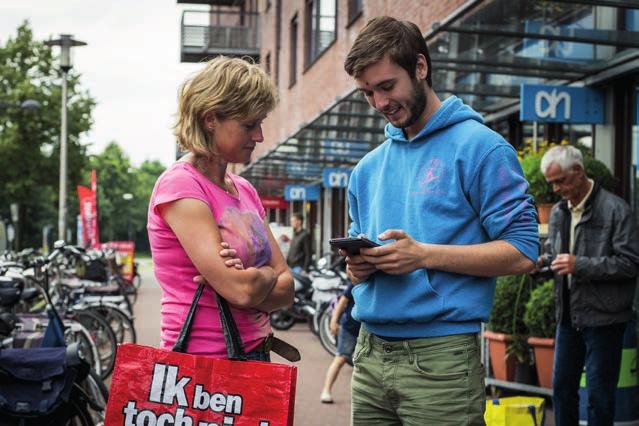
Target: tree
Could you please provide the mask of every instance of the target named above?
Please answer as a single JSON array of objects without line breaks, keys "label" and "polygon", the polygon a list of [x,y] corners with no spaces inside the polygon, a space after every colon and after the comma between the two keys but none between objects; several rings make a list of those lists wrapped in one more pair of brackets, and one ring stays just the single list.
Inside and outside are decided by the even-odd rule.
[{"label": "tree", "polygon": [[148,236],[146,231],[148,202],[149,202],[153,188],[157,179],[166,168],[163,164],[158,161],[151,161],[147,160],[142,163],[140,168],[136,170],[138,185],[135,192],[135,199],[138,200],[134,218],[136,225],[136,250],[149,251],[149,247]]},{"label": "tree", "polygon": [[[15,38],[9,38],[4,45],[0,45],[0,102],[8,104],[19,104],[28,99],[37,100],[41,106],[34,112],[17,108],[0,110],[0,211],[0,218],[9,217],[9,204],[16,203],[19,207],[19,224],[16,235],[17,247],[41,245],[40,229],[45,225],[57,224],[59,160],[59,145],[61,97],[61,80],[50,48],[35,40],[30,25],[26,21],[17,30]],[[89,130],[92,124],[92,113],[95,102],[88,92],[81,88],[79,74],[71,70],[68,81],[68,158],[69,206],[68,219],[76,216],[78,208],[74,189],[86,164],[86,147],[79,143],[80,135]]]},{"label": "tree", "polygon": [[[130,226],[136,242],[136,247],[144,250],[148,249],[148,238],[146,234],[146,225],[148,202],[157,177],[164,171],[165,166],[158,161],[144,161],[139,168],[133,167],[128,156],[116,142],[111,142],[101,153],[91,158],[91,167],[97,171],[98,191],[98,200],[100,235],[102,241],[127,240]],[[127,201],[124,197],[127,193],[132,194],[133,198]],[[85,182],[89,182],[89,171],[85,176]]]},{"label": "tree", "polygon": [[[100,238],[104,241],[127,240],[127,230],[130,218],[132,218],[131,210],[136,201],[135,199],[128,201],[123,198],[124,193],[132,193],[137,186],[137,177],[127,155],[116,142],[112,142],[107,145],[102,153],[91,158],[91,168],[97,171]],[[88,182],[88,173],[86,181]]]}]

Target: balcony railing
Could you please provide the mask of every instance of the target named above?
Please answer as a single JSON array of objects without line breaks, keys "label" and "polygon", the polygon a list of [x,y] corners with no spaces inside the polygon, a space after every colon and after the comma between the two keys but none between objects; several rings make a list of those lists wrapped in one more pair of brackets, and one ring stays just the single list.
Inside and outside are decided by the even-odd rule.
[{"label": "balcony railing", "polygon": [[181,62],[196,62],[219,55],[236,56],[249,56],[257,60],[259,59],[259,22],[257,13],[217,11],[192,11],[188,10],[183,12],[181,26]]}]

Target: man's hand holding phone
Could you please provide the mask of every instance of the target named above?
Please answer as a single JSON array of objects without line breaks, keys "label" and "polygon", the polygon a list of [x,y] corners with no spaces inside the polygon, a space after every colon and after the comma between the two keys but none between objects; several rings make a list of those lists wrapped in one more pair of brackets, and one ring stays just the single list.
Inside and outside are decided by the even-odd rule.
[{"label": "man's hand holding phone", "polygon": [[379,247],[376,242],[374,247],[362,247],[357,254],[350,254],[352,250],[340,249],[340,255],[346,256],[347,272],[354,284],[364,281],[373,273],[378,270],[395,275],[410,273],[419,268],[423,268],[427,253],[425,245],[419,243],[413,239],[403,230],[389,229],[378,236],[381,241],[396,240],[391,243]]},{"label": "man's hand holding phone", "polygon": [[[350,255],[344,250],[340,248],[339,254],[346,257],[345,258],[347,265],[347,273],[350,279],[355,285],[367,280],[377,269],[374,265],[365,261],[361,254],[355,255]],[[372,249],[360,249],[364,251]]]},{"label": "man's hand holding phone", "polygon": [[418,269],[426,267],[425,262],[428,257],[429,251],[429,246],[416,241],[408,234],[404,230],[394,229],[389,229],[380,234],[378,237],[380,241],[396,240],[395,241],[374,249],[370,249],[362,252],[363,260],[373,265],[378,269],[386,273],[394,275],[399,275],[413,272]]},{"label": "man's hand holding phone", "polygon": [[330,240],[331,246],[338,248],[339,255],[345,257],[347,265],[347,273],[350,279],[355,285],[367,280],[377,269],[375,266],[365,261],[361,255],[361,253],[380,245],[362,236],[358,237],[336,238]]}]

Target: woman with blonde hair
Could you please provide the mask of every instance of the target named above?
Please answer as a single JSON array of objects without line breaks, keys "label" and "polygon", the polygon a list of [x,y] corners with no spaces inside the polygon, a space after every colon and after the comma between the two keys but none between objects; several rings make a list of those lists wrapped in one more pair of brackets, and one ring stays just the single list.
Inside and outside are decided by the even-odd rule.
[{"label": "woman with blonde hair", "polygon": [[258,66],[241,59],[221,57],[209,61],[203,69],[186,82],[180,90],[178,114],[175,132],[180,149],[189,152],[172,165],[158,178],[151,197],[148,214],[148,231],[156,277],[163,291],[161,314],[161,347],[169,349],[173,346],[187,315],[199,281],[206,280],[207,284],[199,301],[187,348],[188,353],[224,358],[227,354],[215,296],[216,291],[227,300],[249,359],[270,360],[265,340],[270,333],[269,312],[291,304],[293,299],[292,277],[265,218],[265,212],[255,188],[243,178],[227,171],[228,163],[244,163],[248,161],[255,146],[263,141],[262,122],[277,103],[276,90],[266,73]]}]

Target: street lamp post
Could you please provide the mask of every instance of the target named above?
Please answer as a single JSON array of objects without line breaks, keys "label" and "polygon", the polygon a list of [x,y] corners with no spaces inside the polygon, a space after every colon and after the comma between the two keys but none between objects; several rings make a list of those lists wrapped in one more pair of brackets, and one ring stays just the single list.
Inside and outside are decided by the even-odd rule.
[{"label": "street lamp post", "polygon": [[68,73],[72,66],[71,59],[71,47],[87,45],[81,41],[75,40],[70,34],[61,34],[59,39],[46,41],[45,44],[49,46],[60,46],[60,68],[62,72],[62,95],[61,118],[60,147],[60,165],[59,188],[58,234],[58,238],[62,240],[66,238],[66,221],[67,207],[66,203],[67,193],[67,96],[67,81]]},{"label": "street lamp post", "polygon": [[12,108],[17,108],[32,111],[36,110],[40,107],[40,103],[35,100],[29,99],[19,103],[10,103],[0,102],[0,110]]}]

